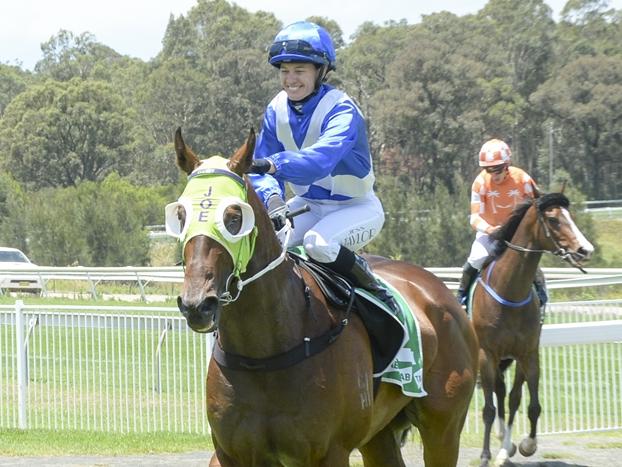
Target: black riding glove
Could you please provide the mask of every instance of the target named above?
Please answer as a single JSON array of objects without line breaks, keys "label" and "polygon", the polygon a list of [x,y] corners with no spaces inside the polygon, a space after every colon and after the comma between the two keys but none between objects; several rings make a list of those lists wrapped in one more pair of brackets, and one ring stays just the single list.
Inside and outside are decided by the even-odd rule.
[{"label": "black riding glove", "polygon": [[287,205],[282,199],[279,195],[274,194],[269,197],[267,203],[268,213],[274,225],[275,231],[280,231],[286,224],[286,215],[288,214],[289,210]]},{"label": "black riding glove", "polygon": [[248,171],[250,173],[261,174],[265,174],[269,171],[271,167],[271,162],[267,159],[254,159],[252,162],[250,167]]}]

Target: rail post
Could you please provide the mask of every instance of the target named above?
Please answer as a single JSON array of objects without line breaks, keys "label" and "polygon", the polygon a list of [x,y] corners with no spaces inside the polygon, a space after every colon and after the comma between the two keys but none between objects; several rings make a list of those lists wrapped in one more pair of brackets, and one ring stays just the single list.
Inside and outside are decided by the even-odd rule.
[{"label": "rail post", "polygon": [[18,389],[18,429],[28,429],[26,408],[27,398],[27,375],[26,363],[27,359],[26,354],[24,328],[23,301],[18,299],[15,303],[16,346],[17,373]]}]

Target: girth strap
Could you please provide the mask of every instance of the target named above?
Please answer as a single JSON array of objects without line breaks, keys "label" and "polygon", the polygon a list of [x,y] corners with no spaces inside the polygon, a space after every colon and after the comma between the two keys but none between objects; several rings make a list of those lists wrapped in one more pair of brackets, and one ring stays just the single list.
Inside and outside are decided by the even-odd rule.
[{"label": "girth strap", "polygon": [[345,318],[335,327],[330,329],[325,333],[320,336],[312,338],[305,337],[302,343],[295,347],[283,353],[274,356],[263,358],[252,358],[226,352],[222,348],[218,339],[214,346],[212,356],[220,366],[234,370],[259,371],[272,371],[284,369],[292,366],[324,350],[335,341],[348,323]]}]

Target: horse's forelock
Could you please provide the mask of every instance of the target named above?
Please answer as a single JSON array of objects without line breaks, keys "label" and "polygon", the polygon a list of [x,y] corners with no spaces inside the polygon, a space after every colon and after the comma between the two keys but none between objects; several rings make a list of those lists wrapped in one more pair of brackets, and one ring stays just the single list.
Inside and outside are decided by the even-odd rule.
[{"label": "horse's forelock", "polygon": [[549,208],[555,206],[559,206],[564,208],[568,208],[570,204],[569,200],[564,194],[560,193],[549,193],[544,195],[537,199],[537,206],[539,211],[543,212]]}]

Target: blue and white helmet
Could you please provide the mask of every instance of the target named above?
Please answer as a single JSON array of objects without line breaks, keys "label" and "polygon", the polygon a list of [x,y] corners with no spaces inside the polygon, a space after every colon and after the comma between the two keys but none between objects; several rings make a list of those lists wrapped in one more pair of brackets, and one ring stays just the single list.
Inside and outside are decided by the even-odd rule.
[{"label": "blue and white helmet", "polygon": [[278,68],[282,62],[310,62],[321,66],[326,65],[328,71],[336,69],[336,56],[333,42],[328,32],[322,27],[314,23],[305,21],[300,21],[291,24],[286,27],[277,34],[272,45],[269,50],[269,63]]}]

